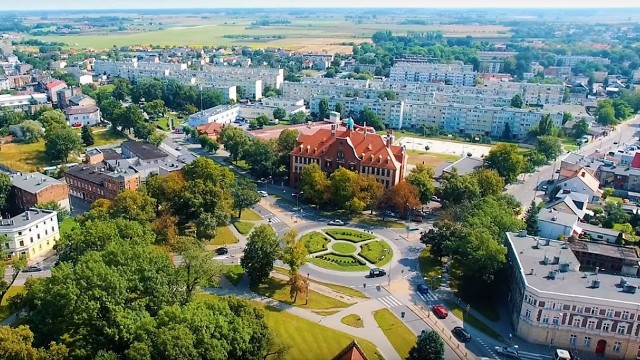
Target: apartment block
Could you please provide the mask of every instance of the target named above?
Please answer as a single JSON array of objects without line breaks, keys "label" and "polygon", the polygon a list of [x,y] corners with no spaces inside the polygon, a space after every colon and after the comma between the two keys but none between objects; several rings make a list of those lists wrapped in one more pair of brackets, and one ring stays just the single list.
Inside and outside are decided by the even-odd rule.
[{"label": "apartment block", "polygon": [[196,127],[203,124],[212,123],[229,124],[235,121],[238,116],[240,116],[240,105],[220,105],[196,113],[189,116],[188,123],[190,127]]},{"label": "apartment block", "polygon": [[473,69],[473,65],[452,64],[412,63],[399,61],[390,69],[389,81],[423,82],[427,83],[440,82],[451,85],[460,86],[474,86],[477,73]]},{"label": "apartment block", "polygon": [[8,240],[4,245],[8,256],[24,256],[31,258],[40,256],[51,250],[59,238],[59,233],[57,212],[48,210],[30,209],[11,218],[0,220],[0,235],[6,235]]},{"label": "apartment block", "polygon": [[582,56],[568,55],[566,56],[558,56],[559,63],[563,66],[573,67],[581,62],[593,62],[598,63],[603,65],[607,65],[612,62],[608,59],[600,57],[586,56]]},{"label": "apartment block", "polygon": [[479,61],[479,72],[484,73],[501,73],[503,70],[505,61],[508,59],[513,58],[517,55],[517,52],[499,51],[479,51],[475,54]]},{"label": "apartment block", "polygon": [[[391,124],[402,124],[403,119],[404,101],[395,101],[381,100],[377,98],[372,99],[356,98],[328,98],[329,109],[334,109],[337,103],[341,103],[344,107],[344,116],[358,116],[359,113],[366,108],[371,110],[386,123]],[[319,111],[319,103],[324,98],[318,97],[312,97],[310,104],[310,111],[316,113]],[[401,126],[395,127],[391,125],[390,127],[401,128]]]},{"label": "apartment block", "polygon": [[39,204],[50,202],[55,202],[63,209],[70,210],[69,195],[69,189],[66,183],[43,174],[39,173],[17,173],[11,175],[11,179],[12,183],[10,199],[10,212],[13,214],[21,213]]}]

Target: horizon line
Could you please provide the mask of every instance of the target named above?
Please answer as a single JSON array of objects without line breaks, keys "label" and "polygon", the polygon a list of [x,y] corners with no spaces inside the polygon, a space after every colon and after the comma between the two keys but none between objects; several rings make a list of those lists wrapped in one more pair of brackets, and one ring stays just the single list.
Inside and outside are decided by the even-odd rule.
[{"label": "horizon line", "polygon": [[358,6],[261,6],[257,7],[253,6],[240,6],[210,7],[195,6],[193,7],[157,7],[153,8],[149,7],[131,8],[90,8],[82,7],[51,9],[46,8],[40,9],[25,8],[11,9],[1,9],[0,13],[6,12],[25,11],[80,11],[89,10],[112,11],[156,10],[218,10],[241,9],[366,9],[411,9],[413,10],[418,9],[459,10],[469,9],[482,10],[556,10],[560,9],[581,10],[597,9],[602,10],[613,9],[617,10],[626,9],[640,9],[640,4],[635,5],[614,6],[616,5],[581,7],[583,6],[563,6],[551,7],[547,6],[541,7],[495,6],[416,6],[404,6],[400,7],[388,6],[370,6],[368,7]]}]

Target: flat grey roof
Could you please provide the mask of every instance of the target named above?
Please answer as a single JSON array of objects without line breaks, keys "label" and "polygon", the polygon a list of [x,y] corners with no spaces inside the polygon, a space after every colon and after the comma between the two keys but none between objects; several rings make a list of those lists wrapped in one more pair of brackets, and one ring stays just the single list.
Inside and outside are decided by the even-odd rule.
[{"label": "flat grey roof", "polygon": [[578,226],[584,230],[597,233],[604,234],[612,236],[617,236],[621,232],[619,231],[605,228],[587,223],[579,223]]},{"label": "flat grey roof", "polygon": [[[595,298],[606,300],[621,301],[640,305],[640,292],[635,294],[625,293],[618,285],[622,276],[601,273],[597,274],[593,272],[579,272],[580,263],[568,246],[562,241],[550,240],[548,246],[545,245],[545,239],[528,236],[521,237],[515,233],[507,233],[507,245],[515,255],[521,274],[528,285],[538,290],[567,296]],[[549,271],[559,270],[559,265],[549,261],[548,265],[544,265],[543,260],[546,255],[550,260],[556,256],[560,258],[560,263],[569,263],[569,268],[567,272],[558,272],[555,279],[549,279]],[[625,277],[630,285],[640,286],[640,279],[626,276]],[[600,288],[592,288],[592,280],[600,280]],[[537,243],[541,244],[536,248]]]},{"label": "flat grey roof", "polygon": [[574,224],[578,220],[578,216],[574,214],[571,214],[563,212],[545,208],[539,212],[538,219],[542,221],[554,222],[560,224],[570,226]]},{"label": "flat grey roof", "polygon": [[60,185],[64,183],[61,181],[43,174],[35,172],[31,173],[18,173],[11,175],[12,184],[17,187],[21,189],[30,193],[34,194],[50,186],[55,185]]},{"label": "flat grey roof", "polygon": [[484,160],[477,158],[465,156],[453,163],[443,169],[443,172],[447,172],[452,173],[454,168],[457,169],[458,174],[461,175],[472,173],[475,169],[484,165]]},{"label": "flat grey roof", "polygon": [[[41,220],[53,214],[56,214],[56,212],[51,210],[44,210],[30,209],[9,219],[3,219],[0,223],[0,231],[3,230],[17,229],[32,224]],[[29,214],[29,218],[28,220],[26,214]]]}]

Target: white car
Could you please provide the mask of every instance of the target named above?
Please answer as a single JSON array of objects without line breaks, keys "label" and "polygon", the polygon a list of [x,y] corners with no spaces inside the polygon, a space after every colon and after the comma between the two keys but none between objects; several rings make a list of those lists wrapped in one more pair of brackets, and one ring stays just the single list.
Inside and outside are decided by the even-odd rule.
[{"label": "white car", "polygon": [[267,197],[268,195],[266,191],[258,191],[258,194],[263,197]]},{"label": "white car", "polygon": [[337,226],[343,226],[346,224],[343,221],[339,220],[332,220],[327,223],[328,225]]},{"label": "white car", "polygon": [[517,349],[513,347],[503,346],[505,347],[495,347],[495,350],[497,354],[513,359],[519,359],[519,355]]}]

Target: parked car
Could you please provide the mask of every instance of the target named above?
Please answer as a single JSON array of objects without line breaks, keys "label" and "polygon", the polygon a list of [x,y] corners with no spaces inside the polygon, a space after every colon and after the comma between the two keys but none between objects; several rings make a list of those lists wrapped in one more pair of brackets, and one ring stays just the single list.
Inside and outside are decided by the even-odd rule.
[{"label": "parked car", "polygon": [[465,343],[471,341],[471,336],[468,331],[463,328],[464,327],[456,326],[452,331],[452,332],[460,341]]},{"label": "parked car", "polygon": [[369,273],[369,277],[381,277],[386,275],[386,271],[384,269],[376,268],[372,268]]},{"label": "parked car", "polygon": [[495,347],[495,352],[500,355],[513,359],[519,359],[519,355],[517,349],[513,347],[503,346],[505,347]]},{"label": "parked car", "polygon": [[327,224],[333,226],[343,226],[346,224],[343,221],[339,220],[332,220],[327,223]]},{"label": "parked car", "polygon": [[267,197],[268,195],[269,194],[265,191],[260,190],[259,192],[258,190],[258,194],[263,197]]},{"label": "parked car", "polygon": [[423,222],[423,218],[420,216],[414,216],[412,220],[412,221],[417,223],[421,223]]},{"label": "parked car", "polygon": [[432,308],[432,309],[434,313],[438,318],[443,319],[447,317],[448,316],[448,312],[446,308],[441,305],[434,305]]},{"label": "parked car", "polygon": [[228,254],[228,248],[226,247],[221,247],[216,249],[216,254],[219,255],[224,255]]},{"label": "parked car", "polygon": [[419,284],[417,287],[417,292],[425,296],[427,296],[429,293],[429,289],[427,285],[425,284]]},{"label": "parked car", "polygon": [[31,265],[23,270],[23,272],[38,272],[43,271],[43,268],[39,266],[33,265]]}]

